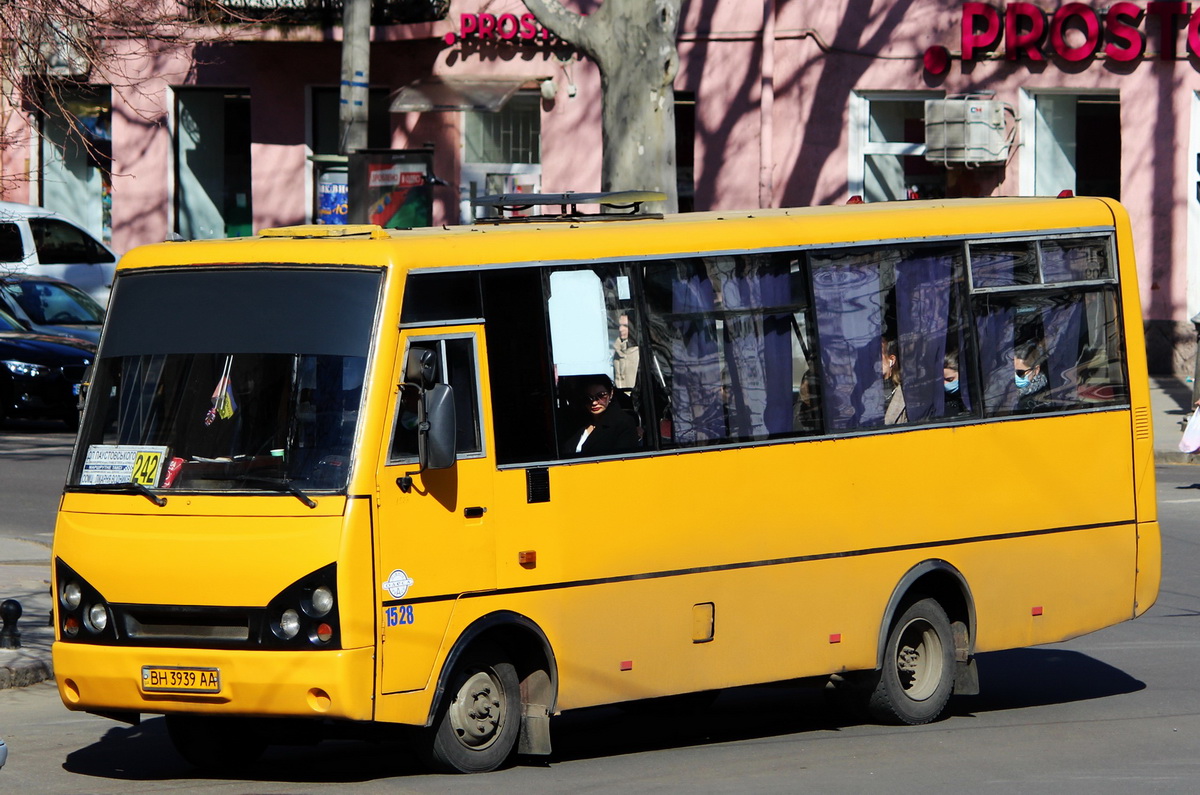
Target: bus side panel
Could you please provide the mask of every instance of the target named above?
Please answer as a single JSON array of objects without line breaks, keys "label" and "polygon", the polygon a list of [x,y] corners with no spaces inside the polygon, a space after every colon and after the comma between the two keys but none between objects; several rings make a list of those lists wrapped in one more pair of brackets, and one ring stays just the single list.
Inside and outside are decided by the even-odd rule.
[{"label": "bus side panel", "polygon": [[1152,606],[1157,598],[1161,579],[1161,542],[1157,513],[1153,441],[1153,424],[1150,417],[1150,406],[1147,357],[1141,314],[1140,290],[1129,218],[1124,208],[1114,200],[1106,199],[1106,203],[1113,215],[1117,232],[1116,239],[1122,289],[1122,309],[1133,418],[1133,452],[1138,528],[1137,583],[1134,615],[1141,615]]},{"label": "bus side panel", "polygon": [[[523,470],[497,474],[499,588],[514,591],[503,605],[526,613],[546,631],[560,665],[560,708],[874,666],[887,601],[905,573],[923,560],[942,559],[959,568],[984,605],[977,622],[987,649],[1059,640],[1127,619],[1133,614],[1135,548],[1129,411],[1116,411],[1026,419],[844,439],[550,467],[550,502],[527,504]],[[711,602],[717,631],[711,643],[693,643],[694,610]],[[536,567],[518,566],[518,551],[536,551]],[[1064,458],[1064,450],[1089,449],[1088,456]]]},{"label": "bus side panel", "polygon": [[1137,585],[1135,597],[1135,617],[1144,614],[1156,601],[1161,583],[1162,555],[1160,528],[1157,522],[1138,523],[1138,532]]},{"label": "bus side panel", "polygon": [[971,586],[977,614],[976,653],[1062,641],[1131,619],[1135,578],[1132,564],[1137,554],[1136,527],[1125,525],[982,543],[954,551],[953,558]]}]

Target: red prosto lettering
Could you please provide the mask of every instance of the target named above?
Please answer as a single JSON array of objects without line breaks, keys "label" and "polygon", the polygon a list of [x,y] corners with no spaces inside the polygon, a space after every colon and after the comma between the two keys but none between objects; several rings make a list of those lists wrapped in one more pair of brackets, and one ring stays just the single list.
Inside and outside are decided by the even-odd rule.
[{"label": "red prosto lettering", "polygon": [[497,33],[500,39],[510,40],[517,35],[519,28],[519,23],[517,17],[513,14],[507,13],[500,16],[497,23]]},{"label": "red prosto lettering", "polygon": [[[963,13],[961,27],[961,40],[962,60],[967,61],[974,59],[976,49],[985,50],[996,44],[1000,33],[1000,21],[998,11],[991,5],[981,2],[965,2],[963,6]],[[977,33],[976,28],[979,21],[983,22],[983,30]]]},{"label": "red prosto lettering", "polygon": [[1187,34],[1187,42],[1188,50],[1194,57],[1200,57],[1200,7],[1190,16]]},{"label": "red prosto lettering", "polygon": [[472,33],[476,32],[478,28],[478,18],[476,14],[470,13],[464,13],[460,15],[460,34],[465,37]]},{"label": "red prosto lettering", "polygon": [[[1038,47],[1045,33],[1046,23],[1044,14],[1038,6],[1027,2],[1014,2],[1006,5],[1005,29],[1006,59],[1016,61],[1022,50],[1031,61],[1045,61],[1045,56]],[[1028,20],[1029,30],[1021,32],[1021,19]]]},{"label": "red prosto lettering", "polygon": [[1160,33],[1159,52],[1161,60],[1173,60],[1176,56],[1176,29],[1175,20],[1177,16],[1186,16],[1189,12],[1188,2],[1173,1],[1171,2],[1149,2],[1146,6],[1146,14],[1158,17]]},{"label": "red prosto lettering", "polygon": [[[1094,9],[1082,3],[1074,2],[1063,5],[1054,15],[1051,25],[1051,43],[1057,54],[1065,60],[1072,62],[1082,61],[1095,55],[1100,42],[1100,23]],[[1064,34],[1064,30],[1072,19],[1077,19],[1084,29],[1085,41],[1081,47],[1071,47],[1067,44]]]},{"label": "red prosto lettering", "polygon": [[1145,38],[1137,26],[1141,23],[1143,9],[1132,2],[1117,2],[1110,7],[1106,16],[1105,25],[1109,40],[1105,47],[1105,55],[1114,61],[1127,62],[1140,58],[1145,52]]},{"label": "red prosto lettering", "polygon": [[490,39],[495,31],[497,20],[495,16],[491,14],[485,13],[479,15],[479,37],[485,39]]},{"label": "red prosto lettering", "polygon": [[528,40],[536,37],[537,33],[537,21],[535,16],[531,13],[526,13],[521,15],[520,20],[521,25],[520,38]]}]

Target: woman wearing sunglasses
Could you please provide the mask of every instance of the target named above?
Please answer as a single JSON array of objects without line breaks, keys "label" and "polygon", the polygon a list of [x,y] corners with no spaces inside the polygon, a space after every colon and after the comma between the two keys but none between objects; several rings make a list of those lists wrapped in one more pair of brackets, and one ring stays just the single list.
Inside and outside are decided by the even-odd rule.
[{"label": "woman wearing sunglasses", "polygon": [[582,376],[578,382],[579,393],[578,409],[575,415],[577,427],[566,435],[563,452],[570,456],[592,456],[613,454],[634,451],[638,446],[637,424],[633,417],[620,406],[614,394],[614,383],[606,374]]}]

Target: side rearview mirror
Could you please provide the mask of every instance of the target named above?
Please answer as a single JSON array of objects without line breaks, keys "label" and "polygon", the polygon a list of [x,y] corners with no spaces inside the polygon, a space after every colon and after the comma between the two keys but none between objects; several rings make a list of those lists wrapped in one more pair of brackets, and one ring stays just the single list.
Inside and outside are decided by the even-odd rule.
[{"label": "side rearview mirror", "polygon": [[419,348],[415,347],[410,349],[405,364],[404,383],[412,384],[422,389],[427,389],[433,385],[435,379],[436,365],[435,352],[426,348]]},{"label": "side rearview mirror", "polygon": [[418,412],[418,445],[420,465],[421,470],[431,470],[446,469],[454,466],[456,459],[456,419],[452,388],[445,384],[435,384],[423,392],[420,400]]}]

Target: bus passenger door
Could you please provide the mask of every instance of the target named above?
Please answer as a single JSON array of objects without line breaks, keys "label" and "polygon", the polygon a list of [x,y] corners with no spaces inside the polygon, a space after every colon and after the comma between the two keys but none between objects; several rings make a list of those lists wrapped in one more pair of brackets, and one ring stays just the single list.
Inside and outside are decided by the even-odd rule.
[{"label": "bus passenger door", "polygon": [[[495,589],[495,546],[491,508],[493,461],[485,443],[480,383],[485,383],[481,346],[482,326],[405,332],[402,336],[390,406],[391,425],[378,472],[375,527],[378,549],[376,568],[380,626],[381,692],[386,693],[425,688],[459,593]],[[419,472],[416,421],[416,389],[401,386],[407,358],[411,351],[430,351],[435,383],[446,383],[452,388],[456,427],[456,464],[448,469]]]}]

